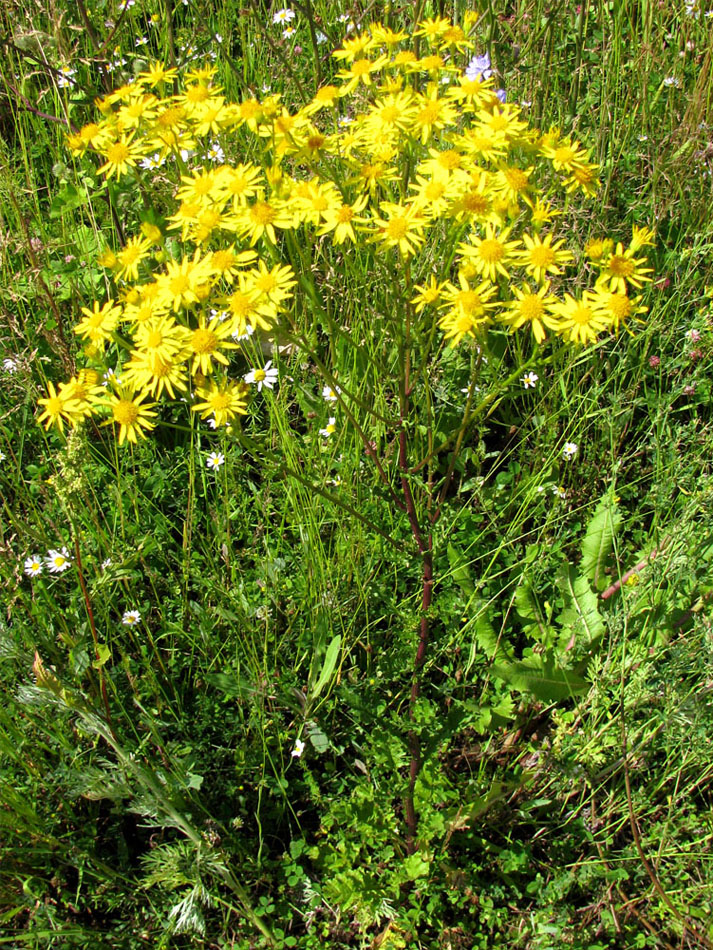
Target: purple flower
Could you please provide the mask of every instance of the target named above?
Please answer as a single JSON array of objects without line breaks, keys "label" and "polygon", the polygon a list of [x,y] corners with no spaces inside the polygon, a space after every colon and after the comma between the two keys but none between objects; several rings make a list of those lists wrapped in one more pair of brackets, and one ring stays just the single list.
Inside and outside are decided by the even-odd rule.
[{"label": "purple flower", "polygon": [[481,56],[475,56],[470,62],[465,72],[466,78],[471,81],[484,81],[492,76],[492,71],[490,58],[487,52]]},{"label": "purple flower", "polygon": [[500,102],[504,104],[506,101],[506,91],[503,89],[501,89],[496,91],[495,95],[496,95]]}]

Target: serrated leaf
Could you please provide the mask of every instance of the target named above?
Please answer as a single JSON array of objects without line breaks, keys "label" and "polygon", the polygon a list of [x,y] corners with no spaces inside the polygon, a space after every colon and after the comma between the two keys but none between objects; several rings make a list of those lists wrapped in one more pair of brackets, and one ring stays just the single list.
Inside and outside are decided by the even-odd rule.
[{"label": "serrated leaf", "polygon": [[586,577],[581,574],[577,575],[575,569],[570,565],[564,567],[560,575],[560,587],[564,596],[565,608],[557,619],[563,629],[560,638],[561,649],[566,652],[576,645],[590,647],[602,638],[606,629],[598,608],[598,598],[592,590]]},{"label": "serrated leaf", "polygon": [[520,617],[530,623],[525,626],[536,627],[539,635],[539,639],[546,643],[552,642],[552,629],[547,622],[546,618],[528,581],[524,579],[515,591],[515,606]]},{"label": "serrated leaf", "polygon": [[588,691],[590,684],[585,680],[571,671],[557,667],[552,657],[544,659],[538,655],[531,660],[492,666],[491,673],[523,692],[529,693],[537,699],[547,703],[556,702]]},{"label": "serrated leaf", "polygon": [[452,576],[463,592],[469,596],[474,592],[474,585],[471,576],[467,560],[461,551],[454,545],[450,543],[447,548],[447,553]]},{"label": "serrated leaf", "polygon": [[606,562],[612,550],[616,531],[621,521],[621,514],[617,507],[611,489],[601,498],[589,523],[582,545],[581,571],[598,592],[603,590],[607,582],[604,573]]},{"label": "serrated leaf", "polygon": [[472,622],[473,640],[468,668],[474,663],[476,647],[483,651],[488,658],[492,660],[498,657],[503,660],[508,659],[500,643],[500,638],[493,627],[488,614],[487,605],[480,600],[475,606],[475,616]]}]

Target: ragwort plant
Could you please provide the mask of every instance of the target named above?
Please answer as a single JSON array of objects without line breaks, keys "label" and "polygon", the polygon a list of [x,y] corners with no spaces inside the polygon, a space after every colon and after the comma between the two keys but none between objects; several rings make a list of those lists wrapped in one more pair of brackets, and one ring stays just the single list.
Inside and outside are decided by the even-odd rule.
[{"label": "ragwort plant", "polygon": [[[496,87],[488,57],[471,58],[474,45],[464,29],[438,17],[420,21],[413,38],[375,22],[336,51],[337,78],[295,110],[278,95],[227,102],[211,65],[193,68],[182,76],[159,61],[96,103],[102,117],[67,137],[76,159],[94,155],[114,194],[136,191],[143,203],[140,228],[104,250],[99,259],[107,274],[107,297],[87,303],[74,330],[82,345],[82,367],[40,399],[39,421],[62,432],[79,424],[113,426],[119,446],[132,447],[163,422],[189,430],[199,417],[258,457],[281,457],[248,438],[239,425],[252,399],[274,385],[285,361],[304,358],[318,371],[327,414],[312,434],[329,450],[350,429],[374,472],[378,498],[401,516],[411,539],[407,553],[421,564],[420,602],[410,665],[405,720],[405,766],[396,812],[403,824],[403,852],[409,860],[428,848],[431,833],[418,824],[428,797],[419,783],[426,755],[422,738],[429,727],[420,697],[434,619],[434,588],[455,477],[500,405],[515,413],[546,377],[556,384],[561,367],[622,329],[631,332],[646,311],[640,291],[651,275],[643,250],[654,238],[648,228],[635,228],[627,245],[602,236],[581,249],[567,238],[569,206],[597,194],[598,170],[585,146],[556,129],[536,130]],[[398,550],[404,544],[353,506],[343,485],[328,493],[308,472],[285,465],[285,471],[379,533]],[[456,363],[468,377],[456,414],[440,385],[444,368]],[[335,674],[341,642],[331,644],[317,687]],[[405,886],[423,872],[412,859],[398,883]],[[95,730],[112,746],[114,735],[107,704],[107,725]],[[294,432],[304,434],[308,420],[295,420]]]}]

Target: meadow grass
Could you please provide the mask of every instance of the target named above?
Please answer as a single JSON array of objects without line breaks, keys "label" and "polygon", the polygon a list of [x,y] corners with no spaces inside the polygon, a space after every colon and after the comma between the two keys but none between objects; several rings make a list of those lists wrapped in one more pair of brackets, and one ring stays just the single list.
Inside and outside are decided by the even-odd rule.
[{"label": "meadow grass", "polygon": [[[711,333],[712,19],[701,4],[493,2],[477,8],[472,54],[488,53],[509,102],[520,103],[533,126],[575,134],[600,163],[601,190],[590,202],[566,200],[568,247],[602,235],[628,243],[633,225],[655,229],[642,320],[589,346],[539,354],[517,336],[493,333],[485,365],[474,346],[442,347],[420,367],[426,425],[397,418],[405,348],[389,345],[400,302],[392,262],[359,245],[337,265],[324,247],[288,232],[278,244],[299,280],[294,307],[274,337],[254,333],[241,352],[241,372],[273,361],[280,384],[260,391],[232,430],[212,430],[176,400],[148,439],[119,448],[109,428],[88,423],[64,437],[37,424],[37,399],[75,371],[80,348],[73,330],[84,308],[115,293],[97,256],[175,208],[169,177],[137,175],[130,189],[104,182],[95,159],[68,151],[66,133],[98,119],[93,102],[157,59],[180,70],[213,60],[228,102],[279,92],[295,111],[341,68],[330,53],[376,19],[412,33],[416,20],[441,14],[461,24],[470,6],[422,3],[403,9],[306,2],[286,24],[272,22],[277,6],[171,2],[18,4],[12,0],[0,11],[0,229],[2,385],[0,392],[3,617],[0,623],[0,943],[25,947],[524,947],[709,947],[713,941],[712,709],[710,391]],[[444,507],[433,528],[431,562],[420,552],[406,508],[410,491],[423,525],[430,498]],[[251,160],[260,145],[241,131],[220,138],[232,162]],[[29,577],[25,560],[53,550],[68,570]],[[457,441],[465,401],[479,405],[475,384],[492,400]],[[433,602],[424,603],[423,571],[431,563]],[[409,435],[408,472],[400,463],[400,433]],[[321,391],[342,384],[345,397],[328,403]],[[537,370],[537,386],[525,392],[518,378]],[[417,654],[425,619],[429,646]]]}]

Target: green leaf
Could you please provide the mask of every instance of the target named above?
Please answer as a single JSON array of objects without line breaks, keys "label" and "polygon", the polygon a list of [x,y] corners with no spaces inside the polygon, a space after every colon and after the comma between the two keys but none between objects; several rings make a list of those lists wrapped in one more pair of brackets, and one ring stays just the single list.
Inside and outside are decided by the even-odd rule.
[{"label": "green leaf", "polygon": [[556,667],[554,659],[550,657],[546,659],[540,656],[536,656],[529,660],[491,667],[491,673],[523,692],[527,693],[544,702],[550,703],[559,701],[588,691],[590,685],[587,681],[568,670]]},{"label": "green leaf", "polygon": [[559,581],[564,598],[565,608],[557,619],[563,629],[560,638],[561,649],[565,652],[573,648],[575,644],[591,647],[603,637],[606,629],[598,608],[598,598],[592,590],[586,577],[581,575],[576,576],[575,570],[571,565],[563,567]]},{"label": "green leaf", "polygon": [[341,635],[336,635],[329,644],[326,651],[321,672],[319,677],[310,694],[311,699],[317,698],[332,676],[338,660],[341,646]]},{"label": "green leaf", "polygon": [[581,570],[597,591],[605,589],[607,581],[604,572],[607,560],[612,550],[616,530],[621,521],[621,514],[616,505],[612,488],[600,500],[589,523],[582,546]]},{"label": "green leaf", "polygon": [[472,621],[473,639],[468,666],[468,670],[475,660],[476,648],[480,648],[490,660],[498,658],[507,661],[507,657],[501,645],[501,640],[492,625],[488,612],[487,604],[481,600],[476,603],[474,609],[475,616]]},{"label": "green leaf", "polygon": [[447,553],[452,575],[455,581],[468,596],[472,595],[474,591],[474,585],[471,576],[467,560],[461,551],[453,544],[449,543],[447,549]]},{"label": "green leaf", "polygon": [[99,669],[105,665],[111,656],[111,651],[107,644],[99,643],[96,647],[97,656],[92,663],[93,668]]},{"label": "green leaf", "polygon": [[539,640],[548,644],[552,641],[552,631],[528,580],[524,579],[515,591],[515,606],[521,618],[528,622],[525,627],[536,628]]}]

